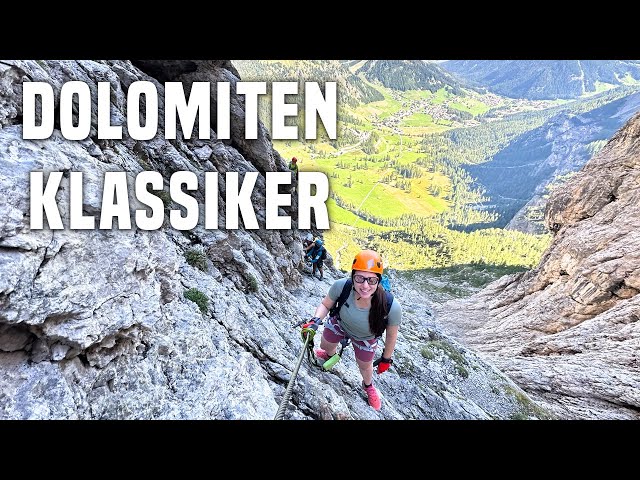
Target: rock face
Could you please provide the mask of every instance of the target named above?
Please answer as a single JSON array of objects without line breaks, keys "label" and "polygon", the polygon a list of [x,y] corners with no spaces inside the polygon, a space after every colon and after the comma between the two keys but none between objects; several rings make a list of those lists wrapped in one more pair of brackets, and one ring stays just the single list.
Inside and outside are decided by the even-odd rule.
[{"label": "rock face", "polygon": [[[57,129],[50,139],[35,141],[22,140],[22,81],[45,81],[53,86],[57,100],[63,81],[86,81],[95,95],[98,80],[112,83],[112,124],[123,124],[126,118],[124,97],[130,84],[138,79],[154,82],[162,100],[164,81],[228,81],[235,85],[239,78],[229,61],[100,61],[16,61],[0,63],[0,330],[0,419],[273,419],[301,349],[300,333],[290,325],[310,316],[340,273],[328,267],[324,283],[302,275],[302,232],[295,229],[297,199],[280,213],[292,215],[294,230],[205,230],[202,219],[192,231],[178,231],[167,226],[155,231],[130,230],[30,230],[29,172],[37,170],[66,172],[57,196],[63,219],[68,215],[69,172],[80,171],[84,174],[83,213],[98,215],[104,172],[125,171],[130,177],[143,170],[161,171],[166,185],[171,173],[185,169],[199,176],[199,190],[193,193],[203,212],[203,172],[260,172],[252,198],[253,206],[264,205],[266,171],[288,171],[284,160],[274,151],[267,131],[260,125],[258,140],[244,140],[244,107],[232,87],[231,110],[232,140],[220,142],[212,130],[211,140],[188,139],[166,140],[162,131],[151,141],[97,139],[95,117],[90,138],[77,142],[65,140]],[[404,288],[399,298],[407,307],[393,368],[376,381],[384,398],[382,411],[376,413],[365,402],[352,350],[330,373],[306,364],[300,371],[286,418],[544,418],[546,414],[496,369],[436,330],[427,306],[415,301],[418,294]],[[224,225],[224,180],[220,180],[219,217]],[[264,213],[256,207],[258,220],[264,227]],[[167,199],[167,209],[178,208]]]},{"label": "rock face", "polygon": [[537,400],[563,418],[640,418],[640,295],[640,187],[640,114],[636,114],[580,172],[552,194],[545,215],[545,223],[556,235],[536,270],[499,279],[472,298],[446,303],[440,310],[439,325],[491,360]]}]

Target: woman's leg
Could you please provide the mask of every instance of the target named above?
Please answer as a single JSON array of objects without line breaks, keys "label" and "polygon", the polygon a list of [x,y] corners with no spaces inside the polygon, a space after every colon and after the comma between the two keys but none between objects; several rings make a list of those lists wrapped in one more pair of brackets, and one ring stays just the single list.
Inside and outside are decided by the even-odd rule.
[{"label": "woman's leg", "polygon": [[320,348],[324,350],[329,356],[333,356],[336,352],[340,339],[338,339],[335,343],[328,340],[327,337],[334,339],[334,333],[325,328],[321,340],[320,344]]},{"label": "woman's leg", "polygon": [[[356,355],[356,360],[363,379],[363,386],[366,393],[369,405],[376,410],[381,409],[381,400],[377,391],[373,384],[373,357],[375,353],[375,348],[377,345],[377,340],[371,345],[367,343],[363,344],[354,342],[354,344]],[[358,348],[359,345],[364,348]]]},{"label": "woman's leg", "polygon": [[336,353],[337,347],[340,342],[346,335],[340,326],[336,318],[334,317],[329,317],[325,323],[320,344],[320,348],[324,350],[329,356],[333,356]]},{"label": "woman's leg", "polygon": [[365,385],[372,385],[373,369],[373,361],[377,344],[377,340],[372,340],[368,342],[352,340],[354,347],[355,355],[358,367],[362,376]]},{"label": "woman's leg", "polygon": [[360,359],[356,358],[357,364],[363,379],[365,385],[372,385],[373,369],[373,360],[366,362],[361,361]]}]

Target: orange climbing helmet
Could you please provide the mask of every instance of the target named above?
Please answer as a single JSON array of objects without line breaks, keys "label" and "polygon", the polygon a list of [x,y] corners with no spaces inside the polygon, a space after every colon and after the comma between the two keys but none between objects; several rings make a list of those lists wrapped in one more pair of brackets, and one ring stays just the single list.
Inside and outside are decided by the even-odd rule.
[{"label": "orange climbing helmet", "polygon": [[292,163],[297,163],[297,159],[296,157],[292,157],[291,162]]},{"label": "orange climbing helmet", "polygon": [[352,270],[366,271],[382,275],[383,271],[383,264],[382,259],[378,253],[372,250],[363,250],[355,256],[352,266]]}]

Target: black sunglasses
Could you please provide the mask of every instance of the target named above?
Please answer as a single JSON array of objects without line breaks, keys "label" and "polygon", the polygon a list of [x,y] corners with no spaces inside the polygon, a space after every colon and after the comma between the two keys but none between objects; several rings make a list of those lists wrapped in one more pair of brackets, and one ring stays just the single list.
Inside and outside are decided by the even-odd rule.
[{"label": "black sunglasses", "polygon": [[365,279],[369,285],[375,285],[377,284],[379,280],[377,276],[373,277],[365,277],[357,274],[353,276],[354,281],[359,284],[365,283]]}]

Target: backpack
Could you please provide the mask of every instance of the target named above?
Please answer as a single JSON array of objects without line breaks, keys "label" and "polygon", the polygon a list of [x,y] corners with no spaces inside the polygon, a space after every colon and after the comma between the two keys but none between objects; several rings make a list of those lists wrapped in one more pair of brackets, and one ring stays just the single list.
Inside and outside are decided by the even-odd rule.
[{"label": "backpack", "polygon": [[324,260],[326,257],[326,249],[322,246],[316,245],[307,253],[307,257],[311,260],[311,263],[315,263],[319,261]]},{"label": "backpack", "polygon": [[[330,317],[336,316],[341,308],[345,303],[348,299],[352,288],[353,283],[351,278],[348,278],[333,308],[329,312]],[[394,298],[393,294],[389,291],[383,286],[385,290],[387,305],[385,319],[385,328],[388,322],[388,317]],[[384,274],[383,278],[387,276]],[[388,282],[388,276],[387,278],[387,284]],[[347,303],[347,307],[349,306]]]},{"label": "backpack", "polygon": [[391,292],[391,285],[389,277],[385,274],[383,274],[381,278],[381,279],[380,283],[384,290],[388,292]]}]

